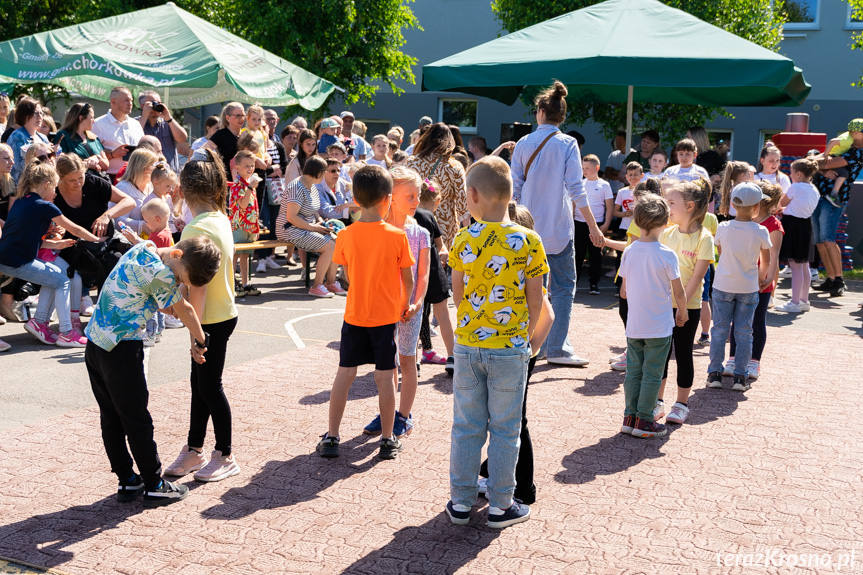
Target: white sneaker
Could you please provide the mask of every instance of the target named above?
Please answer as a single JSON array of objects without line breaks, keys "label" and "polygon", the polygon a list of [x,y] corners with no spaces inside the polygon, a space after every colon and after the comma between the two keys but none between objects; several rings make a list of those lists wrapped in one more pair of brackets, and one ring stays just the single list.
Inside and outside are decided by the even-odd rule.
[{"label": "white sneaker", "polygon": [[547,357],[547,363],[555,365],[584,367],[589,364],[589,360],[573,355],[574,356]]},{"label": "white sneaker", "polygon": [[434,327],[430,326],[430,335],[433,337],[439,337],[439,333],[437,329]]},{"label": "white sneaker", "polygon": [[613,356],[609,359],[609,363],[615,363],[626,360],[626,351],[622,352],[624,353],[618,354],[620,355]]},{"label": "white sneaker", "polygon": [[156,342],[155,336],[151,336],[145,335],[143,339],[143,343],[144,347],[151,347],[151,348],[155,346]]},{"label": "white sneaker", "polygon": [[614,371],[626,372],[627,367],[627,362],[625,356],[621,361],[613,362],[610,367]]},{"label": "white sneaker", "polygon": [[768,306],[768,308],[774,308],[775,306],[775,301],[773,296],[771,295],[769,299]]},{"label": "white sneaker", "polygon": [[214,482],[223,480],[239,473],[240,468],[235,459],[233,454],[228,456],[223,456],[219,450],[213,450],[209,463],[200,470],[194,474],[194,480],[204,482]]},{"label": "white sneaker", "polygon": [[807,311],[801,303],[796,303],[789,301],[782,304],[775,306],[775,311],[787,313],[801,313]]},{"label": "white sneaker", "polygon": [[89,295],[82,296],[80,307],[80,316],[89,317],[93,315],[94,309],[94,304],[92,300]]},{"label": "white sneaker", "polygon": [[785,266],[781,271],[780,269],[779,276],[781,278],[791,278],[792,276],[792,272],[789,266]]},{"label": "white sneaker", "polygon": [[262,274],[266,273],[267,269],[265,261],[265,259],[259,259],[258,264],[256,268],[256,273],[261,274]]},{"label": "white sneaker", "polygon": [[748,372],[749,380],[757,380],[760,375],[760,362],[753,360],[751,360],[748,365]]},{"label": "white sneaker", "polygon": [[689,408],[683,405],[678,402],[673,405],[670,412],[666,418],[666,423],[683,424],[686,420],[689,414]]},{"label": "white sneaker", "polygon": [[300,281],[305,281],[307,276],[306,275],[306,271],[304,267],[301,272],[300,278]]},{"label": "white sneaker", "polygon": [[658,400],[653,412],[654,421],[657,421],[662,418],[665,417],[665,413],[664,402],[663,400]]},{"label": "white sneaker", "polygon": [[807,312],[811,310],[811,307],[809,301],[805,302],[801,301],[799,304],[802,312]]},{"label": "white sneaker", "polygon": [[821,278],[817,269],[810,269],[811,282],[813,282],[817,281]]},{"label": "white sneaker", "polygon": [[734,371],[735,367],[735,362],[734,358],[730,358],[724,365],[722,375],[725,376],[733,376]]},{"label": "white sneaker", "polygon": [[271,255],[264,260],[265,265],[267,269],[272,270],[276,270],[281,269],[281,266],[275,262],[275,258]]},{"label": "white sneaker", "polygon": [[185,327],[182,321],[179,319],[169,315],[165,315],[165,328],[170,329],[176,329]]},{"label": "white sneaker", "polygon": [[177,477],[181,477],[204,468],[209,462],[208,457],[202,453],[197,452],[196,450],[190,449],[188,445],[184,445],[181,452],[171,465],[166,468],[164,474]]}]

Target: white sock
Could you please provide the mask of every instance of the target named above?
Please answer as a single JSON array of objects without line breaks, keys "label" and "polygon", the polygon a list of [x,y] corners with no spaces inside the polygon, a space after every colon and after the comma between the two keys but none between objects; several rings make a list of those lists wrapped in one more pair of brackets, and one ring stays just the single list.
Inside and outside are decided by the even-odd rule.
[{"label": "white sock", "polygon": [[459,504],[455,504],[454,502],[453,507],[454,511],[463,512],[469,512],[471,509],[471,507],[465,505]]},{"label": "white sock", "polygon": [[[490,505],[487,512],[491,515],[503,515],[506,511],[506,509],[502,509],[497,507],[491,506]],[[512,504],[511,502],[510,507]]]}]

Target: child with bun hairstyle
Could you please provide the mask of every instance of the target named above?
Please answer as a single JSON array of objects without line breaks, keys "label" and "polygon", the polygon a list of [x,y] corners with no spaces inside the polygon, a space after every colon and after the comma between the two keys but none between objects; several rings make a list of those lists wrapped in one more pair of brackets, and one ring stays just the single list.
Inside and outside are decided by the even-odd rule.
[{"label": "child with bun hairstyle", "polygon": [[[778,261],[780,249],[783,242],[784,229],[779,219],[774,215],[779,206],[779,202],[783,195],[782,189],[779,185],[770,183],[766,181],[757,182],[767,198],[763,199],[759,207],[758,223],[767,229],[772,245],[770,249],[770,267],[767,271],[767,278],[773,278],[778,270]],[[771,282],[759,292],[759,300],[755,312],[753,323],[753,333],[752,356],[748,366],[749,379],[755,381],[760,375],[760,363],[767,339],[766,322],[768,308],[775,289],[775,282]],[[724,375],[732,375],[734,370],[736,347],[733,324],[732,324],[730,344],[730,357],[726,363]]]},{"label": "child with bun hairstyle", "polygon": [[791,163],[791,178],[793,183],[780,201],[780,206],[784,207],[782,223],[785,233],[785,237],[779,255],[780,259],[787,259],[792,272],[792,296],[790,301],[775,307],[776,312],[799,313],[809,311],[809,291],[811,278],[809,265],[812,255],[812,228],[811,217],[821,196],[810,180],[818,170],[818,163],[810,158],[803,158]]}]

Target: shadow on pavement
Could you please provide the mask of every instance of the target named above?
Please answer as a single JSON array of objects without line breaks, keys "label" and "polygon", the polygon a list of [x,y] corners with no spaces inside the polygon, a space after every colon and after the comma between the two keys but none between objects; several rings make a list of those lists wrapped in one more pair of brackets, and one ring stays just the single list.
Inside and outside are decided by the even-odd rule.
[{"label": "shadow on pavement", "polygon": [[[724,388],[722,390],[703,387],[696,389],[689,398],[688,405],[690,409],[690,414],[685,425],[700,425],[716,421],[721,418],[729,416],[736,410],[740,403],[748,400],[745,393],[731,390],[732,378],[724,376],[723,381]],[[753,387],[758,385],[758,381],[756,380],[752,383]]]},{"label": "shadow on pavement", "polygon": [[209,519],[230,520],[246,517],[260,510],[286,508],[302,502],[314,500],[337,482],[352,476],[369,470],[381,461],[376,454],[379,444],[378,439],[362,435],[341,443],[339,457],[329,460],[322,458],[315,452],[297,456],[287,461],[269,461],[246,485],[228,490],[221,498],[222,502],[202,512],[202,516]]},{"label": "shadow on pavement", "polygon": [[607,438],[603,438],[596,444],[582,448],[563,458],[562,466],[566,469],[555,474],[555,481],[567,484],[582,484],[592,482],[600,475],[613,475],[624,471],[648,459],[653,459],[666,456],[660,451],[675,429],[669,426],[669,434],[661,438],[642,439],[619,433]]},{"label": "shadow on pavement", "polygon": [[609,371],[600,374],[593,378],[584,380],[583,386],[574,388],[575,392],[581,395],[589,397],[613,395],[622,389],[622,385],[624,380],[625,372]]},{"label": "shadow on pavement", "polygon": [[[364,399],[378,395],[377,385],[374,379],[374,371],[361,376],[357,376],[350,389],[348,397],[349,401],[353,400]],[[303,397],[298,401],[302,405],[319,405],[329,403],[331,389],[329,388],[317,393]],[[335,372],[331,375],[335,378]]]},{"label": "shadow on pavement", "polygon": [[116,501],[116,496],[112,495],[89,505],[74,506],[57,512],[33,516],[19,522],[0,526],[0,554],[31,563],[47,567],[56,567],[72,560],[76,554],[68,549],[74,547],[79,543],[116,527],[130,517],[143,512],[143,508],[140,502],[120,503]]},{"label": "shadow on pavement", "polygon": [[377,573],[383,571],[391,573],[412,573],[419,572],[428,573],[453,574],[473,560],[500,535],[500,531],[492,530],[485,526],[485,513],[478,513],[475,505],[469,526],[456,526],[451,523],[445,511],[422,525],[406,527],[396,532],[391,542],[359,559],[343,571],[342,575]]}]

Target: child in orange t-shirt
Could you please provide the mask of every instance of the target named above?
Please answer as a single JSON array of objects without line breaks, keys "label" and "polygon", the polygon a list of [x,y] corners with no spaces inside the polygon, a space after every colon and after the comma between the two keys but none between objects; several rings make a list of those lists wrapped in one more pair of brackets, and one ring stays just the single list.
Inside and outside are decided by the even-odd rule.
[{"label": "child in orange t-shirt", "polygon": [[330,397],[328,430],[316,447],[321,457],[332,458],[339,456],[339,428],[346,405],[349,390],[356,376],[357,365],[375,364],[374,378],[378,388],[382,430],[379,457],[383,459],[395,459],[402,448],[401,442],[392,435],[395,416],[395,393],[394,376],[396,351],[395,326],[407,313],[414,282],[411,268],[415,261],[405,232],[383,221],[391,203],[393,182],[391,176],[379,166],[364,166],[353,177],[353,195],[362,210],[359,220],[338,234],[332,261],[342,265],[350,284],[341,334],[339,366]]}]

